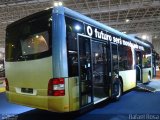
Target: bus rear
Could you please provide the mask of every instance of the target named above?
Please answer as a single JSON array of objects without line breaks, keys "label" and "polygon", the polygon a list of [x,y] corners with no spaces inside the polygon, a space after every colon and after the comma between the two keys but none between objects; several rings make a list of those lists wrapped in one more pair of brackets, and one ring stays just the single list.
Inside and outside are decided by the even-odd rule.
[{"label": "bus rear", "polygon": [[45,10],[47,11],[40,12],[25,18],[14,23],[8,26],[6,32],[6,61],[5,65],[6,69],[6,81],[7,87],[6,85],[7,94],[9,101],[15,103],[42,109],[55,111],[62,112],[69,111],[68,102],[68,96],[65,92],[64,87],[67,89],[67,82],[64,86],[65,79],[63,78],[53,79],[52,50],[52,34],[51,36],[52,17],[51,10]]}]

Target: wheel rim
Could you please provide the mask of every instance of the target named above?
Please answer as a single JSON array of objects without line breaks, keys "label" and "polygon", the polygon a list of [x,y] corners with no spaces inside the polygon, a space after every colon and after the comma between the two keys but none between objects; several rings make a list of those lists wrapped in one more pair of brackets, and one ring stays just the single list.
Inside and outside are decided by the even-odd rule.
[{"label": "wheel rim", "polygon": [[121,95],[121,85],[119,84],[115,86],[115,92],[119,94],[116,95],[116,98],[119,98]]},{"label": "wheel rim", "polygon": [[121,86],[122,85],[118,84],[118,95],[115,97],[119,98],[121,95]]},{"label": "wheel rim", "polygon": [[148,75],[148,81],[151,81],[151,77],[152,76]]}]

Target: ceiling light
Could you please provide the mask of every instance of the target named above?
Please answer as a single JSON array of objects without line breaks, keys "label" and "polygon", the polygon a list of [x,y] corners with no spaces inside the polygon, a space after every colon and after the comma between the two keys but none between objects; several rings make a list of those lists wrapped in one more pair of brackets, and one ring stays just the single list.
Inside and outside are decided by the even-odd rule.
[{"label": "ceiling light", "polygon": [[147,38],[147,36],[146,35],[142,35],[142,39],[146,40]]},{"label": "ceiling light", "polygon": [[38,34],[37,36],[36,34],[36,38],[39,38]]},{"label": "ceiling light", "polygon": [[127,24],[130,20],[128,19],[127,19],[125,20]]},{"label": "ceiling light", "polygon": [[95,53],[95,55],[97,58],[99,54],[97,53]]},{"label": "ceiling light", "polygon": [[54,2],[54,6],[57,7],[58,6],[62,6],[64,4],[61,2]]}]

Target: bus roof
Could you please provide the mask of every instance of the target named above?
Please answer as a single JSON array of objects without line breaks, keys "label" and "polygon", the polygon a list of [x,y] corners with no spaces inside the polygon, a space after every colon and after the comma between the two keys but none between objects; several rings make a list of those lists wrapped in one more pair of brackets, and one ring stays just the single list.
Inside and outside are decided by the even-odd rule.
[{"label": "bus roof", "polygon": [[[83,21],[96,27],[100,28],[109,32],[117,35],[123,38],[128,39],[139,44],[140,45],[148,47],[152,47],[152,45],[147,42],[141,40],[131,36],[125,34],[106,25],[101,23],[86,16],[81,14],[66,7],[55,7],[54,6],[53,11],[55,10],[58,13],[65,14],[76,19],[82,20]],[[38,12],[39,13],[35,13],[29,16],[23,18],[19,20],[14,22],[7,26],[7,28],[20,22],[33,17],[34,16],[41,15],[39,14],[44,13],[51,10],[53,8],[50,8],[50,9]]]},{"label": "bus roof", "polygon": [[[133,37],[127,35],[123,33],[108,26],[97,21],[92,19],[77,12],[65,7],[62,7],[64,8],[64,12],[65,14],[74,18],[79,19],[90,24],[105,30],[107,31],[115,34],[126,39],[128,39],[139,44],[143,46],[150,47],[151,47],[150,44],[147,43],[143,41],[141,41]],[[56,9],[60,9],[58,10],[62,9],[61,7],[57,7]]]}]

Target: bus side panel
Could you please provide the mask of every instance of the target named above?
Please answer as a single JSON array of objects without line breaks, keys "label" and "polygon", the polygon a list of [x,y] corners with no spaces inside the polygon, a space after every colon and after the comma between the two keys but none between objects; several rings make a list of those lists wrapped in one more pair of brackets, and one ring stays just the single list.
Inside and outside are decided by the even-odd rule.
[{"label": "bus side panel", "polygon": [[79,104],[80,106],[79,101],[79,81],[78,77],[70,77],[69,80],[69,97],[70,111],[74,111],[79,110],[80,107]]},{"label": "bus side panel", "polygon": [[124,92],[135,87],[136,85],[136,70],[128,70],[124,71],[119,71],[119,76],[121,76],[123,81],[123,90]]},{"label": "bus side panel", "polygon": [[151,73],[152,69],[150,68],[143,68],[143,83],[145,83],[149,82],[148,79],[149,70]]}]

